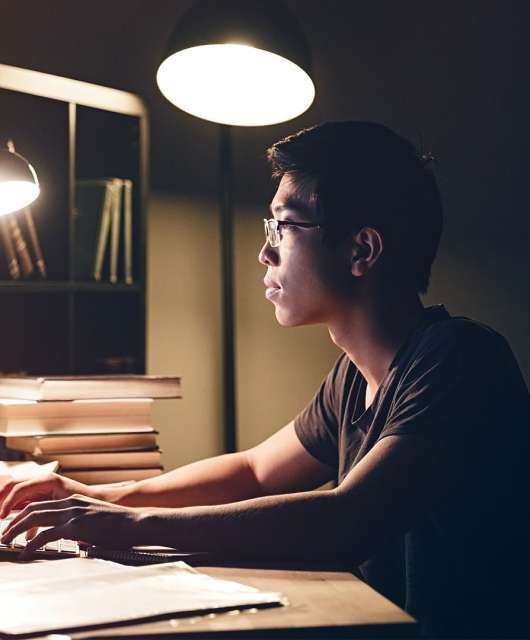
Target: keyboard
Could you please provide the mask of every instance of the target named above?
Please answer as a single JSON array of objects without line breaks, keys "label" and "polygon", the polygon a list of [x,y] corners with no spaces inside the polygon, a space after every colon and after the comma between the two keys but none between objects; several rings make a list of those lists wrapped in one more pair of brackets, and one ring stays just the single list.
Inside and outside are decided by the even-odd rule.
[{"label": "keyboard", "polygon": [[[60,539],[46,544],[35,553],[35,557],[50,556],[62,556],[66,557],[79,556],[80,554],[78,542],[65,539]],[[0,542],[0,552],[4,552],[13,551],[19,553],[26,545],[25,532],[15,537],[11,543],[7,545]],[[17,514],[13,513],[6,518],[0,520],[0,536]],[[49,528],[47,527],[40,527],[39,532]]]}]

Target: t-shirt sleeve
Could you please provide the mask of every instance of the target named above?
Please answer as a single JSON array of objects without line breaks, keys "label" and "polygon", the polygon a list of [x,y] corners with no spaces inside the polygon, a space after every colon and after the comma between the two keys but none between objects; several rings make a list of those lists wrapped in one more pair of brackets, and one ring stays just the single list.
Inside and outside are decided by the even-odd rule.
[{"label": "t-shirt sleeve", "polygon": [[480,329],[463,325],[430,337],[421,345],[399,384],[385,425],[379,437],[394,435],[412,435],[428,439],[434,444],[454,450],[460,446],[469,445],[478,434],[476,429],[492,406],[491,379],[497,367],[498,343],[494,335]]},{"label": "t-shirt sleeve", "polygon": [[349,362],[348,357],[344,354],[339,358],[330,372],[323,381],[319,389],[310,402],[294,420],[295,431],[304,448],[315,458],[321,462],[335,469],[338,468],[338,436],[340,420],[340,408],[341,402],[340,398],[344,379]]}]

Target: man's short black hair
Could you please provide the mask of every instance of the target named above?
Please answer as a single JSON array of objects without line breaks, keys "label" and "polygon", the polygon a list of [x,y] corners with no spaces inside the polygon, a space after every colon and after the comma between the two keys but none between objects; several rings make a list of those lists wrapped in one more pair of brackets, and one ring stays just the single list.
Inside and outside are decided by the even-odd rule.
[{"label": "man's short black hair", "polygon": [[400,272],[417,292],[426,293],[429,284],[431,267],[439,245],[443,223],[441,199],[433,172],[411,143],[385,126],[376,123],[360,121],[346,121],[324,123],[289,136],[271,146],[267,152],[275,179],[289,173],[299,182],[312,181],[318,219],[324,226],[324,242],[334,246],[365,226],[377,229],[383,236],[385,259],[396,266],[399,260]]}]

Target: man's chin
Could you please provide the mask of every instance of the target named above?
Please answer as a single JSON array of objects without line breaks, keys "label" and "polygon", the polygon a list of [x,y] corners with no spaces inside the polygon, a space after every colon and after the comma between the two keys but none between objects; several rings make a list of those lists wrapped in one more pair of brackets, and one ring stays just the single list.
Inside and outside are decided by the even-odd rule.
[{"label": "man's chin", "polygon": [[276,306],[275,313],[276,319],[279,325],[286,328],[301,326],[313,323],[306,318],[302,316],[293,314],[286,311],[286,310]]}]

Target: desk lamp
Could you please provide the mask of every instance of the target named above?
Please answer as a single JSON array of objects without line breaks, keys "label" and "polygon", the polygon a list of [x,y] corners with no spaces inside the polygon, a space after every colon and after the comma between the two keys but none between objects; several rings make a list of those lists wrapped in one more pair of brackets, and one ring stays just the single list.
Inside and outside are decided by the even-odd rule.
[{"label": "desk lamp", "polygon": [[14,143],[11,140],[7,142],[6,149],[0,149],[0,216],[9,214],[29,206],[39,195],[40,191],[38,179],[35,171],[30,163],[22,156],[15,151]]},{"label": "desk lamp", "polygon": [[228,453],[236,450],[236,427],[232,235],[233,219],[231,186],[232,170],[231,126],[265,126],[289,120],[303,113],[314,102],[315,90],[312,79],[309,48],[301,28],[282,0],[200,0],[180,18],[170,36],[165,55],[155,78],[162,93],[173,105],[197,117],[220,124],[220,206],[223,306],[223,386],[224,448]]}]

